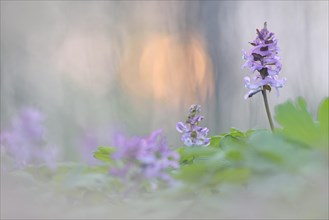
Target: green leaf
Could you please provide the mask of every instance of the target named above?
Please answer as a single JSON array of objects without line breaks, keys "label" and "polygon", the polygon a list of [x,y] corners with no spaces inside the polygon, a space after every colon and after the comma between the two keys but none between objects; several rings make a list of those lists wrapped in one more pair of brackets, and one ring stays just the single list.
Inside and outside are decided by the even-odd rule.
[{"label": "green leaf", "polygon": [[111,157],[111,155],[112,155],[114,151],[115,153],[115,148],[109,147],[98,147],[97,151],[95,152],[94,153],[94,157],[99,160],[106,163],[113,163],[113,161]]},{"label": "green leaf", "polygon": [[196,146],[194,147],[183,147],[178,149],[178,153],[180,154],[180,162],[184,164],[189,163],[191,163],[197,159],[209,157],[212,155],[214,155],[218,150],[214,148],[204,147],[200,147]]},{"label": "green leaf", "polygon": [[281,164],[283,163],[283,159],[282,156],[276,153],[269,150],[260,150],[259,153],[259,155],[272,162],[277,164]]},{"label": "green leaf", "polygon": [[220,148],[224,150],[229,149],[241,147],[245,146],[244,145],[244,138],[238,137],[239,136],[225,135],[227,136],[223,137],[220,143]]},{"label": "green leaf", "polygon": [[255,133],[257,130],[251,129],[252,130],[249,130],[244,134],[248,137]]},{"label": "green leaf", "polygon": [[249,147],[246,153],[247,166],[251,168],[255,172],[262,173],[268,175],[272,172],[284,171],[290,171],[295,170],[302,166],[306,162],[307,158],[307,154],[310,152],[310,148],[301,147],[300,143],[297,143],[289,140],[283,136],[279,134],[274,134],[268,131],[258,131],[253,134],[248,140]]},{"label": "green leaf", "polygon": [[244,182],[250,177],[251,173],[250,169],[246,168],[230,168],[217,173],[214,177],[213,181],[216,182],[226,182],[239,183]]},{"label": "green leaf", "polygon": [[210,147],[219,147],[221,139],[222,139],[222,136],[212,136],[210,140],[209,148]]},{"label": "green leaf", "polygon": [[193,183],[197,183],[201,181],[209,168],[207,164],[203,163],[196,163],[194,164],[188,165],[186,166],[182,166],[180,169],[180,171],[177,175],[176,173],[176,178],[188,182]]},{"label": "green leaf", "polygon": [[242,152],[238,150],[229,150],[226,154],[227,159],[231,160],[232,161],[242,161],[244,157]]},{"label": "green leaf", "polygon": [[327,98],[323,100],[319,107],[318,112],[318,118],[317,116],[319,123],[320,131],[323,136],[326,137],[327,144],[328,146],[328,135],[329,131],[328,127],[329,119],[329,98]]},{"label": "green leaf", "polygon": [[[278,123],[282,126],[282,133],[287,137],[291,139],[307,145],[313,147],[318,146],[318,142],[321,138],[319,132],[318,124],[314,122],[311,115],[307,109],[306,103],[304,99],[298,98],[296,102],[289,101],[283,104],[277,106],[275,110],[275,118]],[[322,115],[325,114],[325,107],[324,112],[320,111],[319,116],[321,120],[325,120],[325,116]],[[324,117],[324,119],[321,118]]]},{"label": "green leaf", "polygon": [[232,136],[233,137],[246,137],[246,135],[241,131],[233,127],[230,129],[230,133],[228,135]]}]

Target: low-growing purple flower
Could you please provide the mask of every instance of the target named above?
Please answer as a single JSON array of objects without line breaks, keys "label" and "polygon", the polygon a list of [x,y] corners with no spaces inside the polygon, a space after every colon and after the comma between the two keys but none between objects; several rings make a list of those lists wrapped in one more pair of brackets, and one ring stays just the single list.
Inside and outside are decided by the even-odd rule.
[{"label": "low-growing purple flower", "polygon": [[264,86],[268,89],[272,87],[276,89],[276,94],[279,95],[278,89],[283,87],[286,82],[286,78],[280,79],[279,80],[278,75],[282,68],[282,63],[281,65],[280,59],[277,54],[279,50],[278,43],[274,33],[268,31],[267,26],[265,21],[264,28],[260,32],[257,28],[257,36],[255,40],[250,43],[253,47],[249,52],[243,51],[243,59],[246,61],[242,68],[248,67],[253,74],[257,69],[257,72],[255,76],[251,78],[247,76],[244,78],[245,86],[250,91],[245,95],[245,99],[251,97],[262,90]]},{"label": "low-growing purple flower", "polygon": [[205,127],[199,127],[198,125],[204,118],[204,116],[198,116],[198,115],[201,111],[201,106],[199,105],[193,105],[189,108],[189,112],[185,123],[179,121],[176,125],[176,130],[180,133],[182,133],[181,139],[186,146],[198,145],[198,146],[202,145],[207,146],[210,142],[210,138],[206,138],[209,131],[209,129]]},{"label": "low-growing purple flower", "polygon": [[159,180],[159,179],[170,183],[172,179],[168,173],[167,174],[168,169],[175,169],[179,168],[179,154],[175,151],[170,149],[162,132],[162,130],[156,130],[146,137],[136,137],[128,138],[119,133],[114,136],[112,145],[116,147],[116,152],[113,153],[112,157],[118,166],[111,169],[111,175],[118,176],[124,179],[129,179],[133,178],[138,179],[146,179],[152,181]]},{"label": "low-growing purple flower", "polygon": [[57,154],[57,147],[53,145],[48,144],[45,138],[45,134],[46,130],[43,124],[44,117],[41,112],[36,109],[32,108],[26,108],[21,110],[18,115],[14,117],[11,124],[11,128],[6,130],[2,131],[0,135],[0,139],[1,151],[13,159],[17,168],[26,166],[27,165],[38,164],[42,164],[44,163],[51,168],[55,168],[55,162]]}]

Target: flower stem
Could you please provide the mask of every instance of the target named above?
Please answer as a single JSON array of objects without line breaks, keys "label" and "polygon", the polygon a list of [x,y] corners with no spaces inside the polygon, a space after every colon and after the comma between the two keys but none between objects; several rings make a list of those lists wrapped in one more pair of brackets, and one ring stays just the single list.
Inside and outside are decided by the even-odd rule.
[{"label": "flower stem", "polygon": [[268,103],[266,91],[265,87],[262,88],[262,93],[264,101],[266,111],[267,115],[270,125],[272,132],[274,131],[274,127],[270,111]]}]

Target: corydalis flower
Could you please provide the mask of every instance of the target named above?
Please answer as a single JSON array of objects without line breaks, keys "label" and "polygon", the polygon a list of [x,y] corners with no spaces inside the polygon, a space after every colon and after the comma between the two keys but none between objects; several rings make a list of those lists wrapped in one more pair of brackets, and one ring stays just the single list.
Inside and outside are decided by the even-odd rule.
[{"label": "corydalis flower", "polygon": [[22,167],[28,165],[35,164],[39,164],[46,163],[49,167],[54,168],[55,166],[55,160],[57,153],[57,149],[55,146],[47,144],[45,137],[45,133],[46,131],[43,125],[44,118],[40,111],[33,108],[24,108],[12,121],[12,128],[1,132],[0,137],[1,150],[5,154],[14,159],[16,167]]},{"label": "corydalis flower", "polygon": [[199,122],[203,120],[205,116],[198,116],[198,115],[201,111],[201,106],[199,105],[192,105],[189,109],[189,113],[185,123],[181,122],[176,123],[176,128],[178,132],[182,133],[181,139],[186,146],[199,145],[203,145],[207,146],[210,142],[210,138],[207,138],[207,134],[209,130],[208,128],[198,126]]},{"label": "corydalis flower", "polygon": [[173,180],[167,172],[168,169],[177,169],[179,166],[179,155],[177,152],[170,149],[161,130],[156,130],[146,137],[136,137],[128,138],[121,134],[117,134],[114,138],[112,144],[117,148],[116,152],[112,155],[113,160],[117,162],[117,166],[111,169],[111,174],[127,180],[134,178],[134,180],[141,179],[145,179],[153,181],[161,179],[169,183]]},{"label": "corydalis flower", "polygon": [[242,68],[249,67],[253,74],[257,69],[257,73],[253,78],[247,77],[244,78],[245,86],[250,91],[245,95],[245,99],[246,99],[261,91],[263,87],[268,90],[271,90],[271,87],[275,87],[278,96],[279,95],[278,88],[282,88],[285,84],[286,78],[279,80],[278,75],[282,67],[279,56],[277,55],[279,50],[278,45],[277,39],[275,37],[274,33],[268,31],[267,26],[265,21],[264,27],[260,32],[257,28],[257,36],[255,40],[250,43],[253,47],[249,52],[243,51],[243,59],[246,61]]}]

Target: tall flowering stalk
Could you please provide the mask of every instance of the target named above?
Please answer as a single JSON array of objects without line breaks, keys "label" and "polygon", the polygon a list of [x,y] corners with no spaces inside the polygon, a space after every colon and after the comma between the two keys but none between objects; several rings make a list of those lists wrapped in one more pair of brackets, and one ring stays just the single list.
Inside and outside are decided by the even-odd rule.
[{"label": "tall flowering stalk", "polygon": [[206,138],[209,131],[209,129],[205,127],[202,127],[198,126],[200,121],[204,120],[204,116],[200,116],[198,115],[201,111],[201,106],[199,105],[193,105],[189,108],[189,112],[185,123],[181,122],[176,123],[176,128],[178,132],[182,133],[181,139],[186,146],[198,145],[202,145],[207,146],[210,142],[210,138]]},{"label": "tall flowering stalk", "polygon": [[265,107],[270,125],[272,132],[274,129],[274,127],[268,103],[267,97],[266,90],[271,91],[271,87],[275,87],[277,96],[279,95],[278,89],[283,87],[286,82],[286,78],[280,79],[278,77],[279,72],[281,71],[282,65],[279,58],[277,54],[279,50],[277,38],[276,40],[274,33],[268,31],[266,21],[264,24],[264,28],[260,30],[256,29],[257,33],[256,39],[250,43],[253,47],[249,52],[243,51],[243,59],[246,61],[242,68],[249,67],[249,68],[253,74],[257,69],[257,73],[252,78],[248,77],[244,77],[245,87],[249,89],[248,93],[245,95],[245,99],[249,98],[261,91],[263,96]]}]

